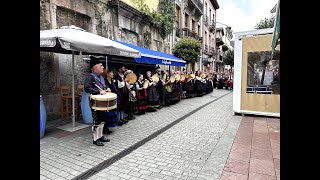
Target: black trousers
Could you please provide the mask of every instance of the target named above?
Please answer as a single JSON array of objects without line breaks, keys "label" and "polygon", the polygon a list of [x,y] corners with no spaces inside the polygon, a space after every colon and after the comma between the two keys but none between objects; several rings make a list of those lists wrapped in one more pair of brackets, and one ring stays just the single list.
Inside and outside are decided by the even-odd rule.
[{"label": "black trousers", "polygon": [[93,124],[94,125],[99,125],[102,123],[100,122],[105,122],[105,111],[98,111],[92,110]]}]

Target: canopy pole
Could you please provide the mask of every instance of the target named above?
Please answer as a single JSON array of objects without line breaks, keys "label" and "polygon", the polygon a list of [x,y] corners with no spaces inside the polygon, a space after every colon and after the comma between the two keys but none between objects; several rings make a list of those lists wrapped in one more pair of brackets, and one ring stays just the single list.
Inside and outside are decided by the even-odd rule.
[{"label": "canopy pole", "polygon": [[74,51],[72,51],[72,119],[73,127],[75,127],[75,76],[74,61]]}]

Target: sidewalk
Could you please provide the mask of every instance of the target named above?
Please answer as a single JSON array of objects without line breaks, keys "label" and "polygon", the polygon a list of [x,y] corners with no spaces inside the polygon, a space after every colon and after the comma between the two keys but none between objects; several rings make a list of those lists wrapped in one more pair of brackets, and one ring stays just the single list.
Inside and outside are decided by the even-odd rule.
[{"label": "sidewalk", "polygon": [[[246,116],[233,116],[232,109],[232,91],[220,90],[215,91],[202,97],[181,100],[178,104],[163,108],[155,112],[140,116],[136,116],[136,119],[123,126],[113,128],[113,134],[106,136],[112,141],[107,143],[102,147],[98,147],[92,144],[92,135],[89,127],[73,132],[66,132],[62,130],[54,131],[54,126],[40,142],[40,179],[63,179],[118,180],[127,179],[131,180],[168,179],[221,180],[270,180],[278,180],[280,175],[280,147],[280,119]],[[64,124],[62,121],[56,124]]]},{"label": "sidewalk", "polygon": [[250,117],[244,116],[242,120],[233,145],[226,164],[224,168],[223,174],[220,180],[280,180],[280,119],[276,118]]},{"label": "sidewalk", "polygon": [[107,136],[111,141],[107,143],[103,147],[99,147],[92,144],[92,135],[89,127],[70,133],[61,132],[59,137],[51,137],[46,134],[44,138],[40,140],[40,179],[71,179],[83,173],[110,158],[125,150],[169,124],[182,117],[190,112],[207,103],[231,92],[232,91],[216,90],[214,92],[201,97],[185,99],[174,105],[160,109],[156,112],[150,113],[140,116],[136,116],[136,119],[123,126],[113,128],[113,133]]}]

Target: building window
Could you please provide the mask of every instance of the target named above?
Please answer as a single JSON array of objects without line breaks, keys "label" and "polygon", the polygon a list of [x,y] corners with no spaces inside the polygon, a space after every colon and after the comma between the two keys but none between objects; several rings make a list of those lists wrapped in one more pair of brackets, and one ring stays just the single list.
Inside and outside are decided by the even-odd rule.
[{"label": "building window", "polygon": [[196,32],[196,27],[195,20],[192,19],[192,31]]},{"label": "building window", "polygon": [[204,41],[207,46],[207,32],[205,30],[205,35],[204,40],[206,41]]},{"label": "building window", "polygon": [[[176,20],[177,24],[179,24],[180,18],[180,9],[177,5],[176,8]],[[179,26],[178,25],[178,27],[179,27]]]},{"label": "building window", "polygon": [[188,27],[189,23],[189,16],[186,12],[185,15],[185,27],[190,28]]},{"label": "building window", "polygon": [[206,17],[207,13],[207,3],[205,3],[205,13],[204,13]]}]

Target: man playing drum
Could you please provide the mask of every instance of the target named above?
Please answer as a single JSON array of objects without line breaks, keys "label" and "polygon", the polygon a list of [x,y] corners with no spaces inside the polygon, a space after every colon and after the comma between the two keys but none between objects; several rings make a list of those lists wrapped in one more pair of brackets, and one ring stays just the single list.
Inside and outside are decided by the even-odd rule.
[{"label": "man playing drum", "polygon": [[[105,81],[102,76],[103,70],[104,68],[101,62],[96,58],[92,56],[90,58],[90,65],[92,73],[87,76],[84,83],[84,91],[93,95],[99,95],[97,94],[103,95],[112,90],[105,85]],[[105,118],[105,111],[100,111],[91,109],[92,111],[93,123],[92,127],[93,137],[93,144],[97,145],[98,146],[103,146],[105,145],[101,142],[109,142],[110,140],[104,137],[103,134],[103,130]]]}]

